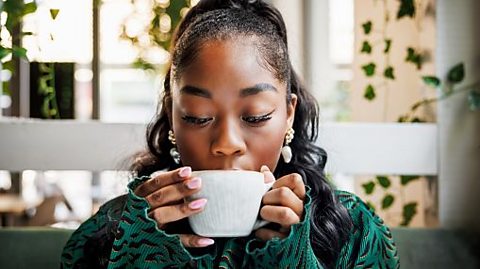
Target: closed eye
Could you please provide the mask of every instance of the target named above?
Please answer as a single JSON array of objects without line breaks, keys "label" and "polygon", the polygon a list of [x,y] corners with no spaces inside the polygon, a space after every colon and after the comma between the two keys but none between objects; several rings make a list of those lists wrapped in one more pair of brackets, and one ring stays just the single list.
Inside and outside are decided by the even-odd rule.
[{"label": "closed eye", "polygon": [[201,126],[206,124],[210,121],[214,119],[211,117],[200,118],[191,116],[184,115],[186,116],[182,116],[182,120],[189,124]]},{"label": "closed eye", "polygon": [[242,120],[243,120],[249,124],[258,124],[262,123],[271,119],[272,118],[271,114],[272,115],[274,111],[273,111],[269,113],[264,115],[252,116],[242,116]]}]

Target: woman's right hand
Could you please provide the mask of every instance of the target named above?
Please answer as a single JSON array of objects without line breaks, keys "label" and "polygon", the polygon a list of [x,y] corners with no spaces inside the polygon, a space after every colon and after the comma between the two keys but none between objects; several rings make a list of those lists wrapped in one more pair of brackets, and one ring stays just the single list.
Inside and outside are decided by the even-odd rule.
[{"label": "woman's right hand", "polygon": [[[155,172],[153,177],[136,188],[135,194],[146,199],[150,206],[149,216],[153,218],[157,223],[160,230],[168,223],[176,221],[198,213],[202,211],[207,201],[206,199],[199,199],[189,202],[185,202],[184,198],[198,192],[201,187],[201,179],[197,177],[191,178],[191,167],[183,167],[172,171],[164,172]],[[186,247],[204,247],[215,243],[212,239],[190,234],[180,234],[181,243]]]}]

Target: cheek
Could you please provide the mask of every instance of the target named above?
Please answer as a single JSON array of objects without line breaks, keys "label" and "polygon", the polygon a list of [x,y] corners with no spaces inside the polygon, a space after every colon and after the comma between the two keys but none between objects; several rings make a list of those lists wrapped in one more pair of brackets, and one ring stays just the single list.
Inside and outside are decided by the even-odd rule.
[{"label": "cheek", "polygon": [[249,140],[249,149],[251,154],[254,158],[255,167],[259,168],[263,165],[267,165],[273,170],[276,166],[281,153],[281,148],[282,148],[285,135],[283,130],[285,130],[286,126],[285,120],[275,122],[272,122],[269,126],[264,128],[256,134],[254,138]]}]

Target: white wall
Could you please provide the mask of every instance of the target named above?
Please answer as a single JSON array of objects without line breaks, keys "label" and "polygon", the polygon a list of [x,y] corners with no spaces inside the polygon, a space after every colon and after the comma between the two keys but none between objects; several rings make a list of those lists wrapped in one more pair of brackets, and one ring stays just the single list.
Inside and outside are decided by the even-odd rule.
[{"label": "white wall", "polygon": [[[480,212],[478,208],[480,203],[480,112],[469,111],[467,104],[467,92],[453,97],[439,104],[438,122],[439,126],[440,167],[439,176],[439,198],[440,222],[442,226],[450,228],[466,228],[480,232]],[[466,85],[480,80],[480,17],[478,13],[480,9],[480,1],[474,0],[453,1],[449,0],[437,0],[437,23],[438,35],[437,40],[438,46],[436,51],[438,76],[444,77],[450,68],[460,62],[464,62],[466,69],[465,81],[460,85]]]}]

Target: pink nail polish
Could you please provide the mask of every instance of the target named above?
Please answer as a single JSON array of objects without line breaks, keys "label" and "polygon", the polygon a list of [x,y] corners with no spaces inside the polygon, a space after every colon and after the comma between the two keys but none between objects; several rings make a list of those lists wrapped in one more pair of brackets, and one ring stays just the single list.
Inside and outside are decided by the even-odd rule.
[{"label": "pink nail polish", "polygon": [[198,177],[196,177],[192,179],[186,183],[186,186],[190,189],[196,189],[200,187],[201,185],[201,179]]},{"label": "pink nail polish", "polygon": [[205,199],[199,199],[194,201],[190,203],[189,202],[189,207],[192,209],[199,209],[203,207],[204,207],[207,202],[207,200]]},{"label": "pink nail polish", "polygon": [[181,168],[178,173],[179,176],[182,177],[186,177],[190,176],[191,172],[191,167],[187,166],[182,168]]},{"label": "pink nail polish", "polygon": [[211,245],[214,244],[214,240],[205,238],[201,238],[203,239],[199,239],[198,242],[200,245],[205,246]]}]

